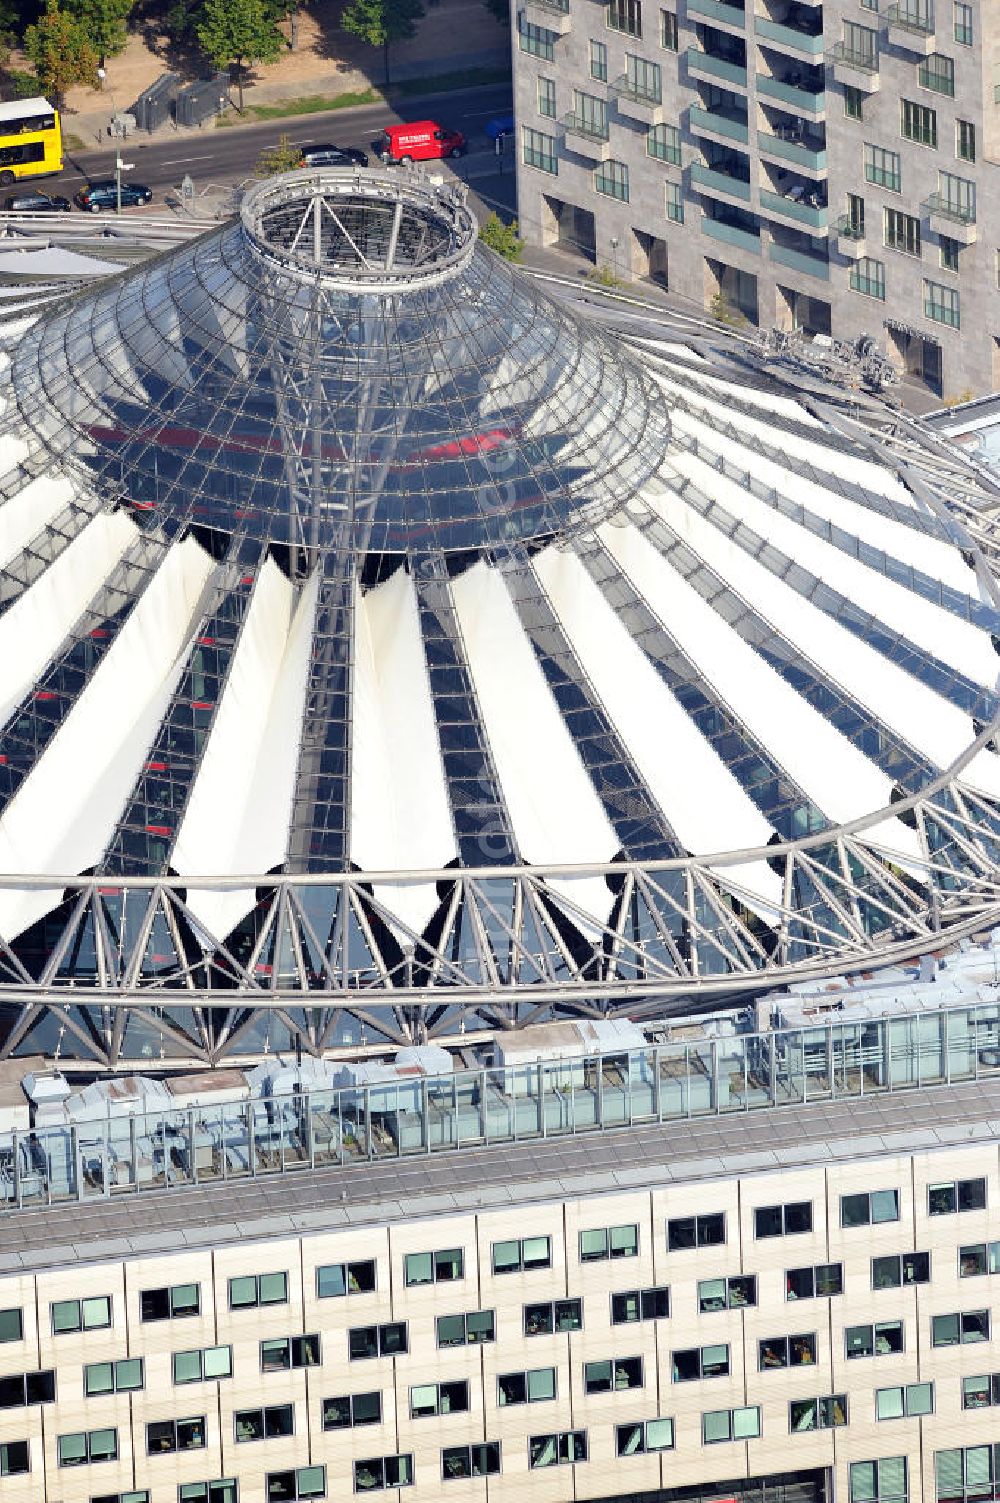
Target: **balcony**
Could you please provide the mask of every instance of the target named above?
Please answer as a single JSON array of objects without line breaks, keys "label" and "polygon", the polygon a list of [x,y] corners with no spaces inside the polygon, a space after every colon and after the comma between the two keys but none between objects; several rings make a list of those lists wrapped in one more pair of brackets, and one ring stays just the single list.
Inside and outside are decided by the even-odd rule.
[{"label": "balcony", "polygon": [[770,247],[769,254],[771,260],[788,268],[825,281],[829,281],[829,265],[827,261],[773,242]]},{"label": "balcony", "polygon": [[821,31],[814,35],[758,15],[755,21],[755,30],[757,38],[784,51],[812,60],[821,57],[824,51],[824,39]]},{"label": "balcony", "polygon": [[888,7],[887,16],[888,36],[891,43],[902,50],[922,57],[930,55],[936,48],[935,24],[932,16],[913,9],[905,4],[893,4]]},{"label": "balcony", "polygon": [[959,241],[963,245],[974,244],[977,238],[976,211],[974,205],[962,205],[948,199],[940,193],[934,193],[921,205],[928,216],[931,232]]},{"label": "balcony", "polygon": [[776,159],[793,166],[797,171],[807,176],[824,177],[827,172],[826,150],[821,146],[799,138],[778,135],[759,131],[757,139],[758,149],[762,157]]},{"label": "balcony", "polygon": [[699,163],[692,163],[689,170],[691,185],[725,201],[735,202],[739,207],[749,202],[751,197],[751,188],[750,183]]},{"label": "balcony", "polygon": [[746,144],[749,140],[749,126],[746,118],[732,118],[719,112],[707,110],[699,106],[691,105],[688,111],[688,124],[691,131],[696,134],[718,137],[727,141],[734,141]]},{"label": "balcony", "polygon": [[625,75],[620,75],[610,87],[616,99],[619,113],[629,118],[637,120],[649,126],[661,123],[663,116],[662,94],[659,88],[647,88]]},{"label": "balcony", "polygon": [[714,239],[725,244],[736,247],[755,255],[761,255],[761,239],[749,231],[703,216],[701,222],[702,232]]},{"label": "balcony", "polygon": [[839,254],[852,261],[858,261],[866,256],[866,242],[864,229],[852,221],[849,215],[843,213],[836,222],[837,248]]},{"label": "balcony", "polygon": [[756,77],[758,96],[779,101],[796,114],[805,118],[818,119],[823,117],[825,110],[825,95],[822,89],[816,90],[808,85],[783,81],[766,74],[758,73]]},{"label": "balcony", "polygon": [[746,26],[746,13],[741,7],[718,2],[720,0],[688,0],[687,7],[688,14],[701,16],[713,22],[743,32]]},{"label": "balcony", "polygon": [[565,35],[570,30],[571,20],[569,10],[569,0],[562,3],[558,0],[524,0],[523,8],[528,20],[560,36]]},{"label": "balcony", "polygon": [[807,203],[762,188],[759,195],[762,213],[798,228],[819,234],[826,234],[828,222],[828,211],[826,206],[815,207]]},{"label": "balcony", "polygon": [[602,132],[593,121],[570,112],[561,118],[560,122],[564,130],[568,149],[592,161],[602,162],[610,159],[611,151],[607,125]]},{"label": "balcony", "polygon": [[720,82],[731,88],[735,88],[745,92],[747,87],[747,72],[746,67],[726,59],[709,54],[696,47],[692,46],[687,49],[685,56],[688,71],[692,76],[703,78],[711,82]]},{"label": "balcony", "polygon": [[843,42],[838,42],[828,55],[833,67],[834,80],[840,84],[858,88],[867,93],[874,93],[880,90],[879,61],[878,54],[865,51],[856,51],[850,48]]}]

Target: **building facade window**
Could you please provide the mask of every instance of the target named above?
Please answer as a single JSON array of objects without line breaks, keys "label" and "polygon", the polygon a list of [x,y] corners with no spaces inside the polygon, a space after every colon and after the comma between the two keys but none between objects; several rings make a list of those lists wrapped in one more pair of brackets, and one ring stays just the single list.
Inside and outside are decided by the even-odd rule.
[{"label": "building facade window", "polygon": [[670,1313],[669,1290],[666,1286],[658,1286],[640,1290],[622,1291],[611,1295],[611,1325],[619,1325],[651,1320],[668,1318]]},{"label": "building facade window", "polygon": [[960,299],[958,289],[925,280],[923,286],[924,310],[925,316],[934,321],[956,328],[960,328]]},{"label": "building facade window", "polygon": [[113,1427],[66,1434],[57,1437],[57,1460],[60,1467],[78,1466],[116,1460],[118,1456],[118,1432]]},{"label": "building facade window", "polygon": [[750,1406],[706,1412],[702,1414],[702,1439],[704,1444],[709,1444],[758,1438],[761,1434],[760,1406]]},{"label": "building facade window", "polygon": [[[265,1495],[268,1500],[280,1500],[284,1503],[296,1503],[300,1500],[323,1498],[327,1496],[325,1466],[317,1465],[270,1473],[266,1474],[266,1490]],[[360,1464],[355,1463],[355,1472]]]},{"label": "building facade window", "polygon": [[606,44],[600,41],[591,39],[589,44],[590,66],[590,76],[597,81],[606,83],[608,79],[608,54]]},{"label": "building facade window", "polygon": [[529,1468],[535,1469],[551,1466],[587,1461],[588,1452],[587,1436],[585,1431],[568,1431],[530,1437],[529,1442]]},{"label": "building facade window", "polygon": [[523,164],[556,176],[558,171],[556,138],[523,125],[521,129],[522,151]]},{"label": "building facade window", "polygon": [[863,1461],[851,1463],[849,1470],[849,1503],[907,1503],[907,1461],[905,1456],[883,1458],[877,1461]]},{"label": "building facade window", "polygon": [[956,119],[956,142],[955,151],[958,159],[973,163],[977,160],[976,129],[974,122]]},{"label": "building facade window", "polygon": [[677,52],[679,47],[679,37],[677,17],[675,12],[661,8],[660,13],[660,46],[665,50]]},{"label": "building facade window", "polygon": [[[939,170],[938,175],[937,206],[940,211],[961,221],[971,223],[976,220],[976,185],[974,181],[949,172]],[[952,1186],[942,1186],[943,1191],[951,1190]],[[944,1212],[937,1212],[933,1214],[947,1214]]]},{"label": "building facade window", "polygon": [[[581,1263],[638,1256],[639,1248],[638,1225],[628,1224],[581,1231],[579,1235],[579,1259]],[[624,193],[615,193],[611,196],[628,198],[628,182],[627,169],[621,164],[609,162],[600,165],[604,168],[624,168]],[[598,191],[612,191],[599,188]]]},{"label": "building facade window", "polygon": [[174,1453],[204,1448],[206,1444],[205,1415],[186,1418],[149,1422],[146,1426],[146,1447],[147,1455]]},{"label": "building facade window", "polygon": [[567,1299],[550,1302],[528,1304],[524,1305],[523,1320],[524,1335],[529,1336],[559,1333],[580,1330],[583,1326],[583,1314],[581,1299]]},{"label": "building facade window", "polygon": [[806,1399],[789,1401],[789,1432],[796,1433],[820,1429],[840,1428],[848,1424],[848,1401],[845,1393]]},{"label": "building facade window", "polygon": [[661,161],[677,166],[681,166],[681,133],[677,127],[667,124],[658,124],[649,128],[646,138],[646,147],[647,155]]},{"label": "building facade window", "polygon": [[404,1282],[407,1287],[411,1287],[441,1282],[452,1282],[464,1279],[464,1252],[459,1247],[431,1252],[409,1254],[404,1257]]},{"label": "building facade window", "polygon": [[84,1299],[55,1302],[50,1306],[52,1331],[54,1335],[110,1328],[112,1321],[112,1301],[110,1296],[99,1296]]},{"label": "building facade window", "polygon": [[[866,142],[864,146],[864,174],[866,182],[897,192],[901,192],[901,161],[899,153]],[[850,1202],[849,1214],[854,1215],[856,1206],[860,1214],[861,1202],[871,1202],[872,1196],[864,1194],[841,1197],[841,1226],[868,1224],[868,1222],[844,1220],[844,1203]],[[897,1213],[895,1217],[885,1216],[884,1220],[898,1219],[898,1191],[875,1192],[878,1197],[886,1197],[883,1203],[888,1204],[888,1197],[897,1197]]]},{"label": "building facade window", "polygon": [[854,1359],[897,1354],[904,1350],[904,1325],[902,1321],[884,1321],[845,1328],[845,1354],[847,1359]]},{"label": "building facade window", "polygon": [[939,262],[941,269],[957,274],[960,269],[960,260],[961,242],[946,236],[939,236]]},{"label": "building facade window", "polygon": [[[946,1215],[985,1209],[987,1204],[987,1190],[985,1178],[974,1178],[930,1185],[927,1192],[928,1216]],[[956,180],[965,183],[964,179]]]},{"label": "building facade window", "polygon": [[982,1342],[990,1340],[990,1313],[988,1309],[932,1316],[931,1321],[932,1346],[941,1347]]},{"label": "building facade window", "polygon": [[759,1239],[806,1233],[812,1231],[812,1202],[795,1202],[786,1204],[758,1207],[754,1209],[754,1236]]},{"label": "building facade window", "polygon": [[995,1497],[997,1485],[1000,1480],[1000,1446],[989,1444],[935,1452],[935,1483],[937,1503],[971,1503],[975,1499]]},{"label": "building facade window", "polygon": [[394,1322],[385,1324],[352,1328],[348,1329],[348,1350],[350,1360],[364,1360],[402,1354],[408,1352],[408,1334],[406,1322]]},{"label": "building facade window", "polygon": [[485,1343],[495,1341],[495,1312],[490,1310],[464,1314],[438,1317],[436,1324],[437,1344],[439,1348],[443,1348]]},{"label": "building facade window", "polygon": [[321,1362],[321,1343],[319,1334],[308,1335],[260,1341],[260,1364],[262,1372],[281,1371],[319,1366]]},{"label": "building facade window", "polygon": [[863,111],[864,93],[859,87],[851,85],[843,85],[844,114],[846,118],[856,121],[863,121]]},{"label": "building facade window", "polygon": [[674,1421],[669,1418],[659,1418],[616,1426],[616,1453],[619,1457],[656,1452],[674,1448]]},{"label": "building facade window", "polygon": [[530,1403],[551,1401],[557,1397],[557,1375],[555,1367],[548,1367],[497,1375],[497,1407],[507,1407]]},{"label": "building facade window", "polygon": [[[20,1408],[54,1402],[56,1394],[54,1369],[0,1376],[0,1409]],[[139,1364],[141,1373],[141,1358]]]},{"label": "building facade window", "polygon": [[718,1344],[690,1349],[677,1350],[672,1353],[672,1382],[692,1381],[729,1375],[730,1367],[730,1349],[728,1344]]},{"label": "building facade window", "polygon": [[710,1246],[723,1245],[726,1239],[725,1216],[721,1212],[709,1215],[675,1218],[667,1221],[667,1236],[668,1250],[673,1251]]},{"label": "building facade window", "polygon": [[144,1387],[144,1363],[142,1358],[129,1358],[84,1365],[84,1394],[88,1397],[117,1392],[137,1391]]},{"label": "building facade window", "polygon": [[[177,1491],[178,1503],[238,1503],[238,1485],[235,1478],[224,1478],[215,1480],[180,1484]],[[129,1493],[120,1495],[120,1503],[133,1503],[133,1494]],[[144,1503],[143,1494],[135,1494],[134,1503]],[[275,1496],[290,1496],[283,1494]]]},{"label": "building facade window", "polygon": [[843,1291],[843,1278],[842,1263],[832,1263],[809,1266],[787,1270],[785,1278],[787,1300],[818,1298],[840,1295]]},{"label": "building facade window", "polygon": [[937,122],[937,113],[935,109],[904,98],[900,100],[900,134],[904,138],[936,150],[938,145]]},{"label": "building facade window", "polygon": [[920,62],[918,70],[918,79],[920,86],[949,97],[954,97],[955,89],[955,71],[953,59],[940,54],[932,54]]},{"label": "building facade window", "polygon": [[962,1409],[977,1409],[1000,1405],[1000,1373],[962,1378]]},{"label": "building facade window", "polygon": [[726,1309],[743,1308],[757,1305],[757,1282],[754,1276],[740,1276],[700,1281],[698,1285],[698,1305],[700,1313],[712,1313]]},{"label": "building facade window", "polygon": [[607,24],[609,28],[637,38],[642,38],[642,7],[641,0],[608,0],[606,12]]},{"label": "building facade window", "polygon": [[287,1272],[236,1277],[228,1280],[229,1307],[231,1311],[268,1306],[288,1302],[288,1277]]},{"label": "building facade window", "polygon": [[140,1292],[140,1318],[143,1323],[197,1316],[200,1312],[200,1284],[184,1284]]},{"label": "building facade window", "polygon": [[963,1245],[959,1250],[958,1272],[960,1278],[980,1276],[1000,1272],[1000,1242]]},{"label": "building facade window", "polygon": [[232,1346],[224,1345],[216,1347],[179,1351],[172,1354],[172,1372],[174,1384],[179,1384],[232,1377]]},{"label": "building facade window", "polygon": [[584,1364],[584,1387],[587,1394],[614,1392],[644,1387],[643,1364],[641,1357],[629,1357],[589,1361]]},{"label": "building facade window", "polygon": [[237,1443],[242,1443],[294,1435],[294,1407],[291,1403],[237,1411],[234,1415],[234,1438]]},{"label": "building facade window", "polygon": [[7,1308],[0,1311],[0,1344],[10,1342],[20,1342],[23,1338],[23,1317],[21,1308]]},{"label": "building facade window", "polygon": [[492,1269],[495,1274],[525,1272],[552,1267],[551,1240],[549,1235],[498,1242],[492,1245]]},{"label": "building facade window", "polygon": [[953,9],[953,31],[955,41],[961,45],[972,47],[974,40],[973,6],[960,0],[954,0]]},{"label": "building facade window", "polygon": [[[840,1196],[840,1223],[842,1228],[853,1228],[867,1225],[892,1222],[900,1220],[899,1191],[893,1189]],[[895,159],[895,169],[885,169],[887,178],[895,177],[895,187],[899,187],[899,154],[883,151],[883,156]],[[882,186],[893,186],[892,181],[885,181]],[[870,181],[881,181],[876,177],[870,177]],[[865,148],[877,152],[880,148]],[[868,173],[866,160],[866,178]]]},{"label": "building facade window", "polygon": [[324,1430],[351,1428],[381,1423],[382,1417],[381,1393],[377,1391],[332,1397],[322,1400],[322,1422]]},{"label": "building facade window", "polygon": [[519,50],[542,60],[551,62],[555,61],[555,44],[559,34],[528,21],[523,11],[518,13],[518,42]]},{"label": "building facade window", "polygon": [[681,184],[667,182],[665,186],[665,211],[668,221],[679,223],[684,223],[684,211],[683,190]]},{"label": "building facade window", "polygon": [[920,220],[899,210],[885,207],[883,213],[884,244],[888,247],[912,256],[921,256],[921,239]]},{"label": "building facade window", "polygon": [[899,1287],[930,1282],[930,1254],[925,1252],[914,1252],[871,1258],[871,1286],[873,1290]]},{"label": "building facade window", "polygon": [[758,1341],[758,1370],[762,1372],[782,1368],[815,1365],[817,1360],[817,1344],[815,1332],[797,1335],[784,1336],[765,1339]]},{"label": "building facade window", "polygon": [[572,126],[578,131],[597,140],[609,140],[609,130],[607,101],[584,91],[574,90],[573,97]]},{"label": "building facade window", "polygon": [[5,1477],[30,1473],[30,1462],[29,1445],[27,1440],[14,1440],[16,1441],[0,1442],[0,1477]]},{"label": "building facade window", "polygon": [[625,91],[632,97],[646,103],[656,105],[662,103],[662,78],[660,65],[635,54],[626,53]]},{"label": "building facade window", "polygon": [[[345,1297],[354,1294],[371,1293],[376,1291],[376,1262],[371,1259],[351,1262],[317,1266],[316,1272],[316,1294],[320,1298]],[[272,1298],[269,1303],[282,1302]]]},{"label": "building facade window", "polygon": [[469,1408],[469,1386],[467,1381],[461,1380],[414,1386],[410,1388],[410,1418],[417,1418],[467,1412]]},{"label": "building facade window", "polygon": [[877,1389],[875,1394],[876,1406],[876,1419],[880,1421],[906,1417],[915,1417],[934,1413],[934,1386],[931,1381],[913,1384]]},{"label": "building facade window", "polygon": [[499,1474],[501,1470],[501,1442],[485,1442],[470,1445],[442,1448],[442,1480],[477,1478]]}]

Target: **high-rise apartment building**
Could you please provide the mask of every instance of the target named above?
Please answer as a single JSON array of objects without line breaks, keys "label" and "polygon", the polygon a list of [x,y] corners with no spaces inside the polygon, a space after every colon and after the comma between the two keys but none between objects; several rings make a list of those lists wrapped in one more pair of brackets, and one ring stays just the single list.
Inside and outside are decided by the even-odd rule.
[{"label": "high-rise apartment building", "polygon": [[515,71],[520,225],[533,243],[571,242],[611,270],[655,278],[699,304],[722,300],[754,323],[851,338],[863,331],[877,336],[895,363],[943,395],[991,388],[1000,379],[1000,211],[994,206],[1000,181],[991,8],[964,0],[839,0],[821,5],[800,0],[668,0],[525,0],[516,7]]}]

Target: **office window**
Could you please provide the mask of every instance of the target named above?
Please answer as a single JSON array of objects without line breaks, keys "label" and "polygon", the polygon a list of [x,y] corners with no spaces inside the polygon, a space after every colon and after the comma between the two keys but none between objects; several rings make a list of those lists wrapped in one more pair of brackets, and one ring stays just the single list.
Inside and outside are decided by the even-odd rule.
[{"label": "office window", "polygon": [[379,1391],[323,1399],[322,1407],[322,1421],[324,1430],[359,1427],[364,1425],[381,1423],[382,1417],[381,1395]]},{"label": "office window", "polygon": [[531,1437],[529,1441],[529,1468],[534,1469],[562,1464],[570,1464],[587,1460],[587,1436],[585,1431],[571,1431]]},{"label": "office window", "polygon": [[843,21],[842,47],[844,57],[867,69],[874,70],[878,65],[878,33],[873,29],[855,22]]},{"label": "office window", "polygon": [[976,1178],[932,1185],[928,1186],[928,1216],[934,1216],[959,1213],[969,1211],[985,1209],[987,1203],[986,1182],[985,1178]]},{"label": "office window", "polygon": [[522,163],[553,175],[558,173],[556,138],[522,124],[521,130],[522,150]]},{"label": "office window", "polygon": [[796,1202],[780,1205],[759,1207],[754,1209],[754,1235],[758,1239],[805,1233],[812,1231],[812,1202]]},{"label": "office window", "polygon": [[675,12],[661,9],[660,14],[660,47],[677,53],[679,40],[677,17]]},{"label": "office window", "polygon": [[957,274],[961,268],[959,260],[961,248],[961,243],[947,236],[939,236],[939,263],[942,269]]},{"label": "office window", "polygon": [[976,141],[976,130],[975,123],[958,119],[956,123],[956,144],[955,148],[956,158],[973,163],[977,160]]},{"label": "office window", "polygon": [[681,166],[681,139],[680,130],[673,125],[659,124],[649,128],[646,138],[647,155],[658,160],[677,166]]},{"label": "office window", "polygon": [[817,1346],[815,1333],[804,1334],[763,1339],[758,1342],[758,1371],[806,1365],[815,1365],[817,1358]]},{"label": "office window", "polygon": [[962,1379],[962,1409],[975,1409],[1000,1405],[1000,1373],[990,1374]]},{"label": "office window", "polygon": [[589,44],[590,52],[590,76],[598,81],[606,83],[608,79],[608,57],[607,46],[602,42],[592,39]]},{"label": "office window", "polygon": [[552,1267],[550,1236],[541,1236],[494,1243],[492,1247],[492,1267],[495,1274],[532,1271]]},{"label": "office window", "polygon": [[966,1245],[959,1248],[959,1277],[982,1276],[1000,1271],[1000,1242]]},{"label": "office window", "polygon": [[926,280],[923,282],[925,316],[933,320],[956,328],[960,328],[960,301],[958,289]]},{"label": "office window", "polygon": [[144,1363],[142,1358],[130,1358],[84,1365],[84,1392],[87,1397],[117,1392],[141,1390],[144,1386]]},{"label": "office window", "polygon": [[228,1345],[215,1347],[175,1352],[172,1356],[173,1383],[178,1384],[232,1377],[232,1347]]},{"label": "office window", "polygon": [[848,1421],[848,1401],[845,1393],[801,1400],[789,1401],[789,1432],[794,1433],[847,1426]]},{"label": "office window", "polygon": [[960,0],[954,0],[953,9],[953,29],[955,41],[961,45],[972,46],[974,41],[973,8],[971,4],[964,3]]},{"label": "office window", "polygon": [[[238,1495],[238,1485],[235,1478],[226,1478],[217,1480],[180,1484],[177,1491],[178,1503],[237,1503]],[[131,1503],[132,1494],[122,1494],[120,1503]],[[136,1498],[136,1503],[144,1503],[144,1495],[140,1494]],[[268,1498],[282,1496],[268,1493]]]},{"label": "office window", "polygon": [[321,1360],[321,1347],[319,1334],[311,1334],[303,1336],[260,1341],[260,1359],[262,1372],[294,1369],[318,1366]]},{"label": "office window", "polygon": [[672,1382],[682,1382],[728,1375],[730,1368],[730,1350],[728,1345],[710,1345],[704,1347],[674,1351],[672,1355]]},{"label": "office window", "polygon": [[907,1503],[907,1461],[903,1455],[874,1461],[850,1463],[849,1472],[849,1503]]},{"label": "office window", "polygon": [[638,1225],[622,1225],[583,1231],[579,1235],[579,1258],[581,1263],[602,1260],[637,1256],[639,1249]]},{"label": "office window", "polygon": [[[896,192],[901,192],[901,163],[899,153],[866,143],[864,147],[864,173],[866,181]],[[870,1202],[871,1196],[862,1194],[841,1197],[841,1226],[868,1224],[868,1221],[843,1221],[845,1202],[855,1203]],[[884,1197],[895,1196],[898,1203],[898,1191],[875,1192]],[[898,1219],[898,1205],[896,1217],[884,1216],[885,1220]],[[848,1214],[854,1214],[853,1208]]]},{"label": "office window", "polygon": [[555,58],[555,43],[558,39],[558,33],[552,31],[528,21],[523,11],[518,13],[518,49],[527,54],[533,55],[545,61],[553,62]]},{"label": "office window", "polygon": [[938,143],[937,124],[937,113],[935,109],[906,99],[900,99],[900,133],[902,137],[936,150]]},{"label": "office window", "polygon": [[200,1284],[184,1284],[140,1292],[140,1318],[143,1323],[196,1316],[200,1313]]},{"label": "office window", "polygon": [[442,1448],[442,1479],[446,1481],[461,1478],[466,1479],[499,1474],[501,1470],[501,1446],[499,1442],[487,1442],[470,1445]]},{"label": "office window", "polygon": [[594,171],[594,188],[597,193],[625,202],[629,202],[629,170],[626,164],[611,159],[600,164]]},{"label": "office window", "polygon": [[497,1375],[497,1407],[503,1407],[554,1400],[557,1395],[557,1374],[555,1368],[549,1367]]},{"label": "office window", "polygon": [[292,1436],[294,1432],[294,1405],[285,1404],[237,1411],[234,1416],[234,1436],[237,1443]]},{"label": "office window", "polygon": [[852,85],[843,85],[844,114],[846,118],[857,121],[863,121],[863,110],[864,94],[860,87]]},{"label": "office window", "polygon": [[888,1321],[845,1328],[845,1355],[849,1359],[896,1354],[904,1351],[904,1325],[902,1321]]},{"label": "office window", "polygon": [[630,1357],[591,1361],[584,1364],[584,1374],[585,1392],[591,1394],[625,1390],[643,1387],[643,1363],[641,1357]]},{"label": "office window", "polygon": [[539,76],[537,80],[537,108],[540,115],[550,118],[555,118],[557,113],[555,80],[547,77]]},{"label": "office window", "polygon": [[641,1290],[624,1291],[611,1295],[611,1320],[613,1325],[627,1324],[641,1321],[668,1318],[670,1313],[669,1290],[665,1285]]},{"label": "office window", "polygon": [[871,1286],[873,1290],[925,1283],[930,1280],[930,1253],[916,1252],[871,1258]]},{"label": "office window", "polygon": [[705,1444],[744,1440],[759,1437],[761,1433],[760,1410],[758,1406],[751,1406],[705,1412],[702,1416],[702,1437]]},{"label": "office window", "polygon": [[[939,169],[937,197],[939,210],[967,222],[974,222],[976,217],[976,186],[974,181]],[[948,1199],[947,1192],[958,1186],[942,1185],[933,1188],[942,1192],[937,1203],[943,1207]],[[958,1204],[956,1210],[983,1209],[983,1206]],[[973,1189],[968,1192],[970,1199],[975,1199],[977,1190]],[[976,1187],[979,1181],[958,1182]],[[942,1209],[928,1214],[949,1214]],[[982,1192],[985,1201],[985,1184]]]},{"label": "office window", "polygon": [[17,1408],[55,1402],[55,1374],[53,1370],[42,1371],[4,1376],[0,1377],[0,1409]]},{"label": "office window", "polygon": [[736,1276],[728,1278],[710,1279],[698,1283],[698,1301],[700,1313],[711,1313],[730,1308],[743,1308],[757,1305],[757,1285],[755,1276]]},{"label": "office window", "polygon": [[609,0],[606,13],[607,25],[612,29],[638,38],[642,37],[642,11],[641,0]]},{"label": "office window", "polygon": [[619,1457],[674,1449],[674,1421],[669,1418],[657,1419],[616,1426],[616,1453]]},{"label": "office window", "polygon": [[489,1310],[458,1315],[438,1317],[436,1324],[437,1332],[437,1346],[441,1348],[491,1342],[495,1340],[495,1311]]},{"label": "office window", "polygon": [[[852,1228],[872,1224],[878,1224],[899,1221],[899,1190],[892,1189],[841,1196],[840,1224],[844,1228]],[[894,153],[884,153],[896,158],[898,178],[898,155]]]},{"label": "office window", "polygon": [[988,1499],[996,1496],[997,1484],[1000,1479],[1000,1446],[987,1444],[967,1447],[963,1449],[940,1451],[935,1454],[936,1495],[939,1503],[970,1503],[976,1499]]},{"label": "office window", "polygon": [[408,1334],[406,1322],[396,1322],[348,1329],[349,1356],[351,1360],[359,1360],[396,1355],[408,1352]]},{"label": "office window", "polygon": [[455,1248],[432,1252],[411,1254],[404,1256],[404,1283],[409,1287],[441,1282],[452,1282],[464,1278],[464,1253],[462,1249]]},{"label": "office window", "polygon": [[582,1299],[567,1299],[550,1302],[528,1304],[524,1305],[524,1335],[529,1336],[558,1333],[580,1330],[583,1326]]},{"label": "office window", "polygon": [[230,1311],[284,1303],[288,1301],[288,1277],[286,1272],[244,1276],[228,1279],[228,1294]]},{"label": "office window", "polygon": [[786,1299],[790,1300],[829,1297],[841,1294],[843,1290],[842,1263],[823,1264],[786,1270]]},{"label": "office window", "polygon": [[846,196],[846,221],[851,234],[857,238],[863,238],[865,234],[865,203],[864,198],[857,194],[849,193]]},{"label": "office window", "polygon": [[949,97],[954,97],[955,89],[955,72],[953,59],[939,54],[932,54],[920,62],[918,70],[918,79],[920,86]]},{"label": "office window", "polygon": [[354,1491],[360,1492],[396,1488],[413,1484],[413,1459],[411,1453],[364,1459],[354,1463]]},{"label": "office window", "polygon": [[[322,1464],[267,1474],[265,1496],[269,1503],[297,1503],[302,1500],[326,1497],[326,1468]],[[360,1464],[355,1463],[355,1473]]]},{"label": "office window", "polygon": [[678,183],[667,182],[665,186],[665,210],[668,221],[679,223],[684,223],[684,206],[682,185]]},{"label": "office window", "polygon": [[469,1389],[467,1380],[455,1381],[412,1386],[410,1390],[410,1417],[414,1418],[443,1415],[451,1413],[467,1412],[469,1408]]},{"label": "office window", "polygon": [[990,1340],[990,1310],[978,1310],[969,1312],[931,1316],[932,1346],[939,1347],[976,1343]]},{"label": "office window", "polygon": [[885,207],[883,213],[884,242],[886,246],[912,256],[919,256],[921,252],[920,220],[897,209]]},{"label": "office window", "polygon": [[[318,1298],[342,1297],[358,1293],[370,1293],[376,1291],[376,1260],[362,1260],[339,1264],[323,1265],[316,1268],[316,1292]],[[286,1293],[267,1300],[261,1298],[260,1303],[275,1303],[287,1298],[287,1282]],[[285,1275],[261,1277],[275,1277],[286,1279]]]},{"label": "office window", "polygon": [[849,285],[852,290],[867,296],[885,300],[885,264],[874,258],[864,257],[852,264],[849,276]]},{"label": "office window", "polygon": [[0,1477],[30,1473],[30,1466],[29,1447],[27,1439],[0,1443]]},{"label": "office window", "polygon": [[[97,1495],[91,1499],[91,1503],[150,1503],[150,1496],[148,1490],[141,1489],[118,1493]],[[181,1497],[188,1498],[188,1493],[181,1491]],[[231,1496],[232,1503],[235,1503],[235,1491]]]},{"label": "office window", "polygon": [[901,1386],[890,1387],[876,1390],[876,1417],[878,1421],[907,1417],[914,1417],[934,1413],[934,1386],[932,1381]]},{"label": "office window", "polygon": [[23,1340],[23,1316],[20,1308],[7,1308],[0,1311],[0,1343],[16,1342]]},{"label": "office window", "polygon": [[57,1437],[57,1458],[59,1467],[66,1467],[98,1463],[118,1459],[118,1438],[117,1429],[105,1428],[91,1431],[70,1433]]},{"label": "office window", "polygon": [[112,1302],[110,1296],[101,1296],[78,1300],[69,1300],[52,1303],[50,1307],[52,1332],[58,1334],[110,1328],[112,1321]]},{"label": "office window", "polygon": [[147,1423],[146,1451],[149,1456],[203,1448],[206,1444],[205,1415],[183,1419],[172,1419]]},{"label": "office window", "polygon": [[662,100],[662,77],[660,65],[637,55],[625,52],[625,88],[632,97],[652,104],[660,104]]},{"label": "office window", "polygon": [[667,1223],[668,1250],[672,1251],[725,1244],[725,1216],[721,1212],[709,1215],[670,1219]]}]

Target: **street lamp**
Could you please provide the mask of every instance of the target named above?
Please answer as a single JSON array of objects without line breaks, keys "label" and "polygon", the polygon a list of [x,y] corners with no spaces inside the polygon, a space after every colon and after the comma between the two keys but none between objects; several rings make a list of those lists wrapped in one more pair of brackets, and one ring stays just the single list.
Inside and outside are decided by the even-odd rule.
[{"label": "street lamp", "polygon": [[612,270],[615,281],[618,281],[617,270],[617,252],[619,245],[619,238],[616,236],[611,236],[610,243],[612,250]]},{"label": "street lamp", "polygon": [[121,193],[121,177],[123,172],[127,172],[133,170],[135,164],[123,162],[120,151],[116,150],[115,170],[116,188],[116,211],[120,215],[122,210]]}]

